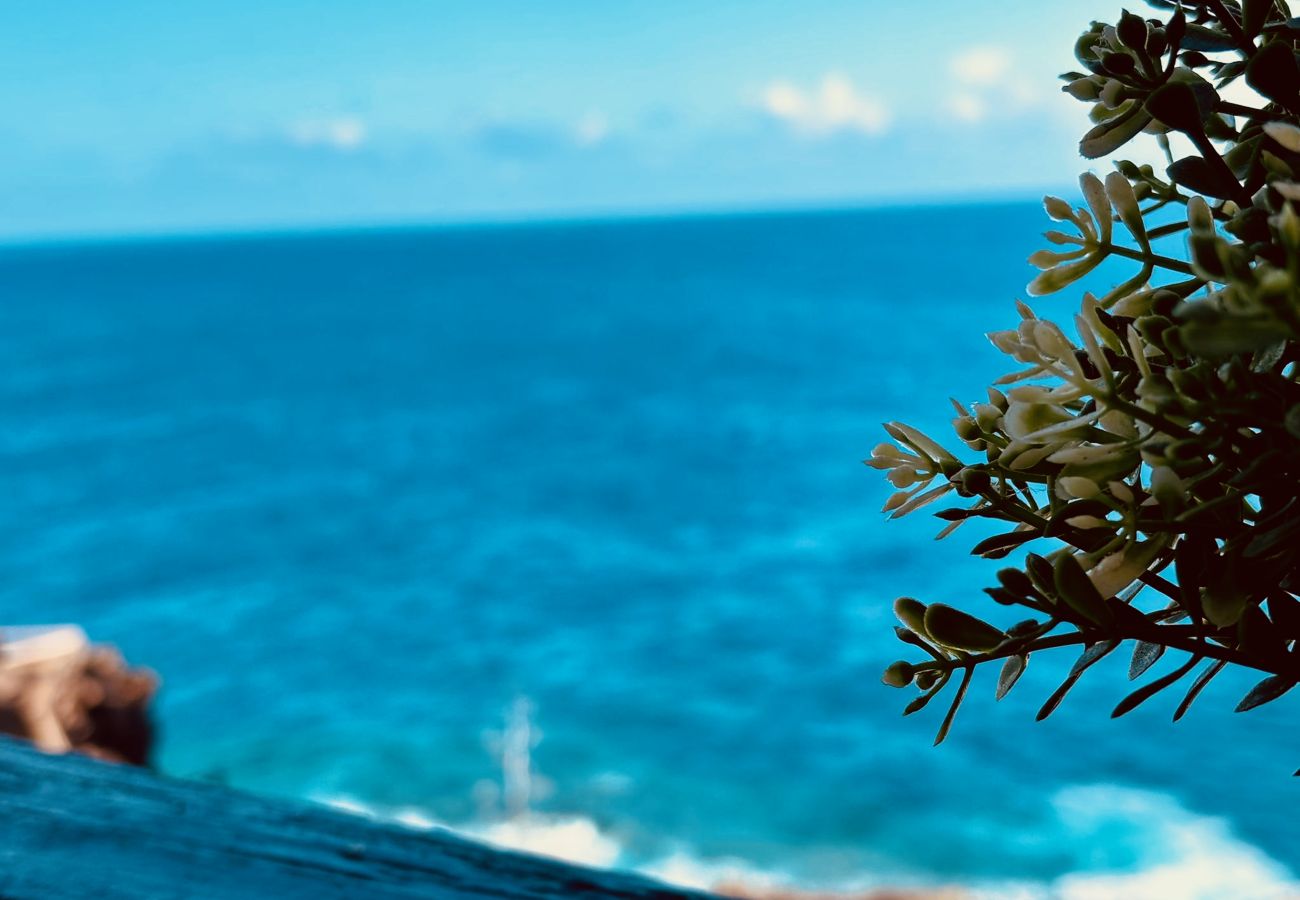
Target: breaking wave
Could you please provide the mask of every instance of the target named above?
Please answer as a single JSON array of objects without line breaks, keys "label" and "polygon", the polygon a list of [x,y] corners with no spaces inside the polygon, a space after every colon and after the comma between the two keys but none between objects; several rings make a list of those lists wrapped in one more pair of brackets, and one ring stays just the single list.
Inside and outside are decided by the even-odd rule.
[{"label": "breaking wave", "polygon": [[[1048,881],[957,879],[964,895],[988,900],[1279,900],[1300,898],[1300,883],[1286,866],[1234,835],[1225,820],[1196,814],[1166,795],[1111,785],[1088,785],[1062,789],[1050,799],[1065,836],[1083,846],[1100,841],[1122,841],[1132,844],[1138,863],[1124,870],[1097,869],[1068,872]],[[638,859],[617,837],[582,815],[552,815],[526,811],[500,821],[455,823],[441,821],[416,807],[375,808],[349,796],[322,796],[315,799],[343,811],[422,830],[440,828],[505,849],[530,853],[597,868],[630,870],[676,886],[704,889],[739,887],[749,891],[792,890],[858,892],[881,888],[951,888],[955,879],[870,872],[810,883],[785,870],[769,868],[735,857],[708,858],[683,846],[655,859]]]}]

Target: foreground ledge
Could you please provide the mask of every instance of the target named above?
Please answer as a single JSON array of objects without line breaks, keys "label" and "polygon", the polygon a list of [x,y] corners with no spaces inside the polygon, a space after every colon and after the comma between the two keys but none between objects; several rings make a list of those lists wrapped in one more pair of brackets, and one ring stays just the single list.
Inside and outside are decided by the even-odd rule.
[{"label": "foreground ledge", "polygon": [[51,756],[8,738],[0,738],[0,896],[6,900],[56,900],[60,898],[355,898],[638,898],[642,900],[704,900],[709,895],[664,887],[641,877],[592,870],[484,846],[442,831],[418,832],[385,825],[325,808],[257,797],[209,784],[166,779],[141,769],[100,762],[75,755]]}]

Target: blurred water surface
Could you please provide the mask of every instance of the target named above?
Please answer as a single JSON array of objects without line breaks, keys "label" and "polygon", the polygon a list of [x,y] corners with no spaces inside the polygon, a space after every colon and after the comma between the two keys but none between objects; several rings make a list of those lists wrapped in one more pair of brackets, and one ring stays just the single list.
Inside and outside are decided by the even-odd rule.
[{"label": "blurred water surface", "polygon": [[[887,524],[878,513],[889,487],[861,464],[890,418],[946,434],[950,395],[975,401],[1004,365],[981,333],[1012,324],[1045,219],[1035,205],[0,247],[0,621],[73,621],[163,674],[161,768],[268,793],[315,798],[471,829],[488,826],[499,765],[489,734],[520,697],[532,703],[532,809],[576,823],[613,851],[592,858],[690,880],[700,871],[775,872],[806,883],[954,880],[1068,892],[1072,885],[1196,885],[1206,864],[1260,890],[1279,890],[1300,855],[1294,824],[1300,745],[1290,698],[1240,717],[1229,712],[1252,679],[1224,674],[1179,726],[1169,724],[1174,692],[1113,723],[1107,713],[1124,692],[1122,652],[1080,683],[1056,717],[1035,725],[1032,714],[1071,661],[1037,659],[1013,694],[995,708],[985,672],[945,746],[929,747],[942,708],[901,719],[908,694],[880,686],[879,671],[903,649],[892,636],[890,602],[900,594],[972,604],[997,567],[968,558],[969,534],[934,545],[938,522],[923,515]],[[1043,313],[1067,315],[1072,297],[1038,300]]]}]

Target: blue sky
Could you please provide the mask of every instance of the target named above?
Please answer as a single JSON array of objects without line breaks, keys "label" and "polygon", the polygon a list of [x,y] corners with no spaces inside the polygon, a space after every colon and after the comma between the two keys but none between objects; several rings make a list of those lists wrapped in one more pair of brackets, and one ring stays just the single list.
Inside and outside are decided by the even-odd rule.
[{"label": "blue sky", "polygon": [[0,32],[0,236],[321,226],[880,203],[917,198],[1028,197],[1068,186],[1082,167],[1074,145],[1085,126],[1084,109],[1059,93],[1054,74],[1071,66],[1073,39],[1092,17],[1115,18],[1119,6],[1108,2],[839,2],[832,0],[721,2],[418,2],[407,0],[352,2],[125,2],[5,4]]}]

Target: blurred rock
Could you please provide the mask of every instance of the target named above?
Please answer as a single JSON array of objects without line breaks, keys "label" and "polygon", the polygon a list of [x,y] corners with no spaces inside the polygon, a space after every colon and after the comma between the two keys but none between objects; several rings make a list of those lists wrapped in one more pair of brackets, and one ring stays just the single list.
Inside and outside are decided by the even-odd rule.
[{"label": "blurred rock", "polygon": [[9,628],[0,629],[0,732],[30,740],[46,752],[79,752],[106,760],[147,766],[154,737],[148,709],[159,683],[155,675],[147,670],[128,667],[118,652],[111,647],[90,644],[84,632],[74,625]]}]

